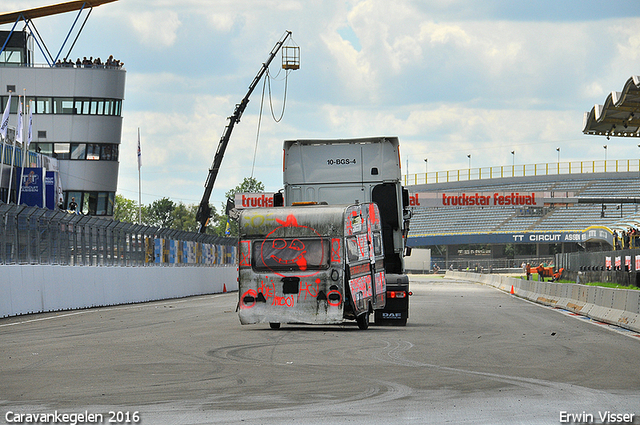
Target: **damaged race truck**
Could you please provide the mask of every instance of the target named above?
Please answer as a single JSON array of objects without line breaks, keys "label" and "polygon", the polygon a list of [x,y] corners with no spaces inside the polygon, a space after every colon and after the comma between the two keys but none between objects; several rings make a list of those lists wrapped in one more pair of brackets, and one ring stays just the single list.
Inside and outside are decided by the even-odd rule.
[{"label": "damaged race truck", "polygon": [[282,323],[317,324],[340,324],[347,320],[355,320],[361,330],[368,329],[370,313],[384,308],[386,300],[386,283],[381,215],[376,203],[357,203],[349,205],[309,205],[242,209],[239,219],[239,295],[238,311],[241,324],[269,323],[271,328],[278,329]]},{"label": "damaged race truck", "polygon": [[337,204],[375,202],[380,210],[384,253],[384,268],[386,275],[387,298],[385,308],[375,311],[375,324],[405,326],[409,315],[409,279],[404,266],[404,256],[410,254],[410,248],[405,247],[411,215],[408,192],[401,184],[399,141],[397,137],[373,137],[346,139],[305,139],[284,141],[284,153],[283,176],[285,205],[293,205],[297,203]]}]

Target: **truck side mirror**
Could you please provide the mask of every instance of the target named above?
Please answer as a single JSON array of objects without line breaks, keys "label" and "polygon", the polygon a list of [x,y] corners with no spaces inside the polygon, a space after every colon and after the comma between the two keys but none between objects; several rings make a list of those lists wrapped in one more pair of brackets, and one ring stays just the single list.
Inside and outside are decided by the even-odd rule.
[{"label": "truck side mirror", "polygon": [[284,198],[282,192],[276,192],[273,197],[274,207],[277,207],[284,206]]},{"label": "truck side mirror", "polygon": [[402,190],[402,198],[403,208],[405,209],[410,206],[410,202],[409,193],[408,189],[407,189],[403,187]]}]

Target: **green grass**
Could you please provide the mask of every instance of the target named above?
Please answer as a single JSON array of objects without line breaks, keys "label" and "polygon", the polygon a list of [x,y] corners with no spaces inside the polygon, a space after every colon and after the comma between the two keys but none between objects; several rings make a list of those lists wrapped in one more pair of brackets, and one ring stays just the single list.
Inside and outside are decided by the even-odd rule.
[{"label": "green grass", "polygon": [[[609,282],[591,282],[589,283],[584,283],[584,285],[591,286],[597,286],[610,288],[623,289],[640,290],[640,288],[633,286],[623,286],[615,283]],[[576,282],[572,282],[570,283],[574,283]]]},{"label": "green grass", "polygon": [[[621,285],[611,282],[591,282],[589,283],[582,283],[583,285],[590,286],[596,286],[610,288],[621,289],[640,290],[640,288],[635,286],[625,286]],[[558,283],[569,283],[574,284],[577,282],[568,280],[561,279],[555,282]],[[536,281],[538,280],[538,273],[531,273],[531,280]],[[549,282],[549,277],[545,279]],[[512,276],[515,277],[517,276]]]}]

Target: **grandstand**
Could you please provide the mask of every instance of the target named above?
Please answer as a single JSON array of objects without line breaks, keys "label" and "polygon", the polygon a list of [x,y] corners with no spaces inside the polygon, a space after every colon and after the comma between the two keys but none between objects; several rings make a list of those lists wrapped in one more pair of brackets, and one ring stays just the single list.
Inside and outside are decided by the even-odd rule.
[{"label": "grandstand", "polygon": [[[495,264],[495,260],[509,258],[511,266],[519,266],[522,259],[541,259],[550,261],[554,254],[582,251],[611,250],[614,243],[613,231],[622,232],[638,226],[640,222],[639,199],[634,198],[640,194],[640,170],[637,161],[598,161],[576,164],[543,164],[520,166],[519,172],[512,166],[509,171],[490,172],[480,169],[405,176],[405,184],[413,199],[411,224],[407,245],[413,247],[437,248],[432,256],[441,268],[453,263],[458,265],[478,261],[485,264]],[[495,206],[491,205],[442,205],[441,196],[465,194],[468,198],[478,194],[487,196],[500,193],[537,194],[536,205]],[[475,254],[465,256],[461,253],[470,251]],[[430,183],[410,184],[420,180]],[[438,262],[438,252],[443,254]]]}]

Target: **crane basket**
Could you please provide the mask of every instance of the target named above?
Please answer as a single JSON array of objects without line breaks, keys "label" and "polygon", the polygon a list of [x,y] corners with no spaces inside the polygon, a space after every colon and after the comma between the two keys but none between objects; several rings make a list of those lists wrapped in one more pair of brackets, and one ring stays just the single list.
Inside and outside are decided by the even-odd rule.
[{"label": "crane basket", "polygon": [[282,68],[286,70],[296,70],[300,68],[300,50],[299,46],[283,46],[282,57]]}]

